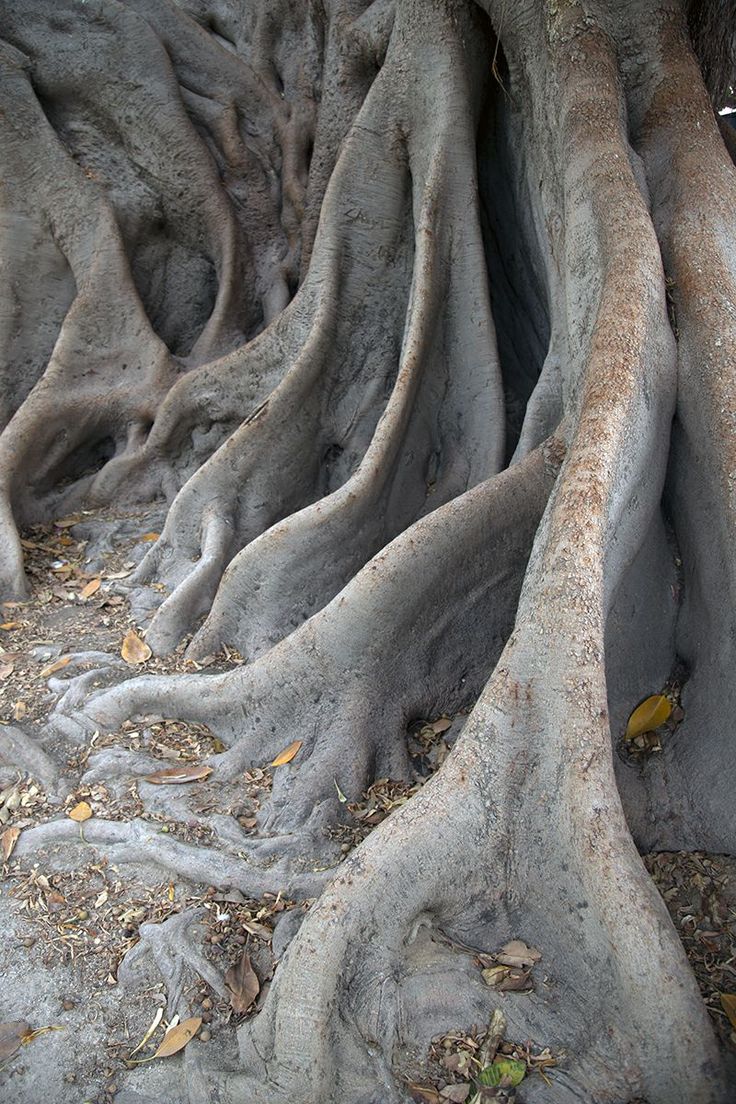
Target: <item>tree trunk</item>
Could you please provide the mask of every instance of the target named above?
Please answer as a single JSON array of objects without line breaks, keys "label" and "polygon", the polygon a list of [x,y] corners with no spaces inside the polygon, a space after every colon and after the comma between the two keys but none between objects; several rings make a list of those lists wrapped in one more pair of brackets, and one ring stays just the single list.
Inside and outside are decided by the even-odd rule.
[{"label": "tree trunk", "polygon": [[[734,851],[736,600],[736,357],[736,172],[719,130],[680,0],[519,0],[213,0],[5,0],[1,32],[4,278],[0,488],[0,575],[6,600],[27,596],[19,531],[78,509],[166,502],[166,523],[126,590],[152,650],[200,661],[228,646],[248,661],[231,671],[122,677],[114,665],[67,681],[49,726],[82,742],[131,718],[158,715],[206,724],[225,748],[208,760],[222,793],[238,793],[245,770],[302,741],[235,858],[223,816],[211,816],[212,847],[157,846],[156,862],[195,882],[319,897],[279,964],[262,1009],[239,1028],[240,1066],[220,1071],[187,1048],[188,1091],[193,1102],[376,1104],[407,1099],[404,1076],[420,1066],[433,1036],[485,1022],[501,1006],[510,1035],[566,1054],[550,1088],[529,1078],[523,1100],[682,1104],[730,1099],[712,1030],[682,947],[639,853],[656,850]],[[406,734],[412,720],[473,710],[447,760],[430,780],[344,859],[333,829],[376,778],[413,779]],[[683,678],[683,720],[659,757],[619,754],[632,707],[675,677]],[[533,995],[489,989],[471,957],[515,938],[539,949],[545,982]],[[120,862],[151,854],[146,817],[129,826],[93,822],[86,839]],[[114,785],[150,769],[144,761],[103,750],[90,760],[91,775]],[[734,30],[714,4],[722,46],[704,67],[710,87],[722,95]],[[19,856],[78,830],[61,818],[23,833]],[[162,787],[157,808],[181,809],[181,787]],[[714,36],[693,16],[697,48],[706,52]]]}]

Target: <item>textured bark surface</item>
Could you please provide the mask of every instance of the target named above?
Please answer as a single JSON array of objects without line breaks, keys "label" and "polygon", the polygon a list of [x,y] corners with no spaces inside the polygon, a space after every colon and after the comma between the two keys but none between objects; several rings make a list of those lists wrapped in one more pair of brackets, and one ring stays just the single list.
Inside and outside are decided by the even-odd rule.
[{"label": "textured bark surface", "polygon": [[[153,836],[151,815],[194,816],[191,789],[143,786],[138,820],[91,822],[84,840],[111,863],[151,863],[191,883],[317,899],[284,950],[260,1011],[239,1026],[237,1056],[190,1045],[169,1080],[152,1065],[133,1070],[119,1100],[235,1104],[371,1104],[403,1100],[434,1036],[486,1022],[502,1006],[510,1036],[566,1053],[550,1087],[530,1076],[518,1099],[606,1104],[726,1102],[734,1089],[677,934],[639,855],[646,850],[734,852],[736,601],[736,171],[715,116],[733,73],[735,23],[725,5],[686,5],[676,0],[482,0],[3,0],[0,31],[3,281],[0,303],[0,585],[9,602],[28,596],[20,531],[85,508],[165,513],[162,532],[122,588],[153,652],[205,662],[224,648],[246,660],[232,670],[140,675],[106,655],[50,685],[58,698],[38,741],[15,729],[5,758],[64,794],[72,787],[58,748],[85,749],[86,780],[122,788],[152,769],[148,757],[93,745],[131,719],[162,717],[206,725],[220,746],[208,761],[220,795],[238,795],[246,773],[300,740],[297,758],[279,771],[251,835],[218,810],[198,819],[211,834],[201,847]],[[413,719],[471,713],[446,762],[409,800],[345,858],[335,828],[375,779],[415,780],[406,737]],[[632,707],[678,676],[685,716],[660,756],[619,754]],[[466,949],[491,952],[516,937],[541,950],[547,983],[531,995],[488,989]],[[78,826],[61,815],[23,832],[15,857],[77,841]],[[181,954],[186,920],[145,935],[160,966]]]}]

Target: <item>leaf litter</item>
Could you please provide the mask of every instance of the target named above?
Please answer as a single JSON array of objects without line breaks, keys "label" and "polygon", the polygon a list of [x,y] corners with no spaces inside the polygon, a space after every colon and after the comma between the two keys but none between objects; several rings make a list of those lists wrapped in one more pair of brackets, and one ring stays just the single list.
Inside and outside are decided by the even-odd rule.
[{"label": "leaf litter", "polygon": [[733,1053],[736,1048],[736,1025],[732,1017],[736,1002],[736,857],[696,852],[661,852],[644,855],[643,860],[666,905],[683,945],[721,1044]]},{"label": "leaf litter", "polygon": [[454,725],[458,732],[466,716],[462,713],[453,718],[443,716],[432,721],[418,720],[409,725],[407,736],[407,747],[415,776],[413,781],[384,778],[376,779],[356,800],[350,801],[340,786],[338,777],[334,779],[337,798],[351,818],[331,827],[329,835],[340,842],[343,856],[352,850],[379,824],[394,811],[402,806],[421,789],[423,784],[442,764],[449,753],[452,744],[445,736]]},{"label": "leaf litter", "polygon": [[533,966],[541,960],[541,953],[535,948],[530,947],[521,940],[515,939],[504,945],[499,952],[493,955],[478,954],[477,959],[483,968],[482,975],[486,984],[501,991],[528,991],[534,988],[531,976]]},{"label": "leaf litter", "polygon": [[[211,841],[208,829],[191,821],[181,822],[143,808],[134,781],[109,788],[105,783],[79,784],[64,801],[48,796],[42,784],[0,760],[0,846],[7,897],[16,917],[15,937],[32,959],[50,967],[69,966],[87,995],[116,986],[119,963],[139,941],[141,924],[158,923],[183,910],[205,908],[206,952],[218,968],[237,961],[245,947],[266,986],[273,971],[272,918],[284,910],[309,906],[272,898],[217,905],[205,886],[183,886],[169,882],[131,885],[104,861],[61,871],[44,869],[43,852],[31,867],[13,851],[25,828],[68,816],[78,805],[87,806],[96,818],[127,821],[137,816],[190,843]],[[55,699],[47,680],[68,668],[76,675],[96,669],[99,659],[76,659],[79,651],[120,655],[122,642],[133,627],[126,597],[114,592],[115,580],[128,577],[134,567],[127,547],[101,553],[108,566],[89,569],[85,561],[87,540],[77,539],[76,517],[63,526],[39,526],[23,537],[30,596],[27,601],[0,603],[0,725],[22,721],[31,741],[35,738],[34,726],[44,721]],[[55,735],[41,746],[71,780],[85,771],[90,753],[109,747],[136,744],[170,768],[196,768],[203,760],[226,749],[206,726],[166,720],[140,727],[124,724],[119,733],[96,735],[87,743],[78,746]],[[136,1039],[130,1039],[130,1017],[146,1016],[137,1034],[140,1039],[155,1010],[143,1006],[142,997],[137,994],[114,1006],[108,1041],[88,1062],[87,1075],[100,1076],[105,1063],[122,1068]],[[226,648],[198,663],[185,658],[185,641],[171,656],[147,659],[147,670],[158,672],[225,671],[245,662],[236,650]],[[271,786],[270,772],[252,768],[241,782],[239,808],[227,809],[248,831],[254,827],[260,796]],[[204,1019],[225,1027],[234,1011],[204,984],[202,999],[211,1007],[198,1009]],[[153,1035],[164,1029],[160,1020]]]},{"label": "leaf litter", "polygon": [[494,1100],[514,1101],[516,1087],[528,1076],[537,1074],[550,1086],[549,1072],[564,1059],[563,1052],[554,1054],[549,1047],[539,1047],[529,1041],[522,1044],[509,1041],[506,1037],[507,1027],[503,1013],[497,1009],[493,1013],[485,1030],[474,1026],[468,1031],[453,1031],[433,1039],[429,1051],[426,1075],[421,1080],[408,1080],[407,1087],[412,1099],[422,1104],[482,1104]]}]

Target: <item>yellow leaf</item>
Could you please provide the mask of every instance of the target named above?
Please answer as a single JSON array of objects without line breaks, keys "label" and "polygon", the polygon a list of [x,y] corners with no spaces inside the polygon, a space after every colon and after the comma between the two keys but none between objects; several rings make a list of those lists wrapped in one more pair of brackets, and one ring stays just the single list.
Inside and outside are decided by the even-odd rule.
[{"label": "yellow leaf", "polygon": [[14,848],[21,833],[20,829],[16,827],[10,827],[4,831],[0,837],[0,847],[1,845],[4,861],[8,860]]},{"label": "yellow leaf", "polygon": [[134,1054],[138,1053],[149,1040],[155,1032],[159,1025],[163,1016],[164,1007],[159,1007],[152,1022],[141,1041],[134,1049],[129,1056],[129,1060]]},{"label": "yellow leaf", "polygon": [[151,531],[141,536],[140,541],[143,542],[153,542],[159,539],[160,533]]},{"label": "yellow leaf", "polygon": [[482,970],[482,976],[487,985],[492,986],[497,986],[510,974],[510,968],[502,965],[498,965]]},{"label": "yellow leaf", "polygon": [[173,1055],[185,1047],[198,1031],[202,1022],[201,1017],[192,1017],[180,1023],[168,1031],[153,1057],[165,1057]]},{"label": "yellow leaf", "polygon": [[90,805],[85,801],[81,801],[69,811],[69,817],[76,822],[83,822],[92,817],[93,813]]},{"label": "yellow leaf", "polygon": [[22,699],[15,702],[13,709],[13,716],[14,720],[19,721],[27,714],[27,705]]},{"label": "yellow leaf", "polygon": [[52,1031],[61,1031],[65,1029],[62,1025],[51,1025],[36,1029],[24,1035],[22,1041],[23,1045],[26,1045],[38,1038]]},{"label": "yellow leaf", "polygon": [[80,598],[86,600],[97,592],[101,585],[101,579],[98,577],[89,581],[82,589],[80,593]]},{"label": "yellow leaf", "polygon": [[9,621],[0,624],[0,629],[7,631],[15,629],[21,627],[22,623],[18,621]]},{"label": "yellow leaf", "polygon": [[733,1029],[736,1030],[736,993],[720,993],[720,1001],[722,1006],[727,1015]]},{"label": "yellow leaf", "polygon": [[47,678],[68,665],[71,660],[71,656],[65,656],[53,662],[42,669],[40,673],[40,678]]},{"label": "yellow leaf", "polygon": [[270,765],[274,767],[284,765],[292,761],[302,746],[303,741],[297,739],[286,748],[274,759]]},{"label": "yellow leaf", "polygon": [[649,697],[634,710],[629,719],[626,730],[625,739],[630,741],[643,734],[652,731],[666,722],[672,711],[672,703],[663,695],[654,695]]},{"label": "yellow leaf", "polygon": [[139,665],[144,663],[151,657],[152,653],[151,649],[138,635],[133,628],[126,633],[121,648],[121,656],[129,665]]}]

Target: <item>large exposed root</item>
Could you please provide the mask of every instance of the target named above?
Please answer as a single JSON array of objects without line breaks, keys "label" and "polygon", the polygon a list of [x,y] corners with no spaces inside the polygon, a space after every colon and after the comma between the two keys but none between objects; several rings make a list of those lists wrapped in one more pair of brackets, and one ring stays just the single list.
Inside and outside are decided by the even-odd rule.
[{"label": "large exposed root", "polygon": [[[503,1006],[511,1036],[562,1048],[568,1056],[552,1090],[556,1101],[593,1100],[707,1101],[720,1099],[713,1042],[696,987],[684,970],[683,951],[623,826],[621,810],[601,799],[611,785],[598,768],[608,759],[606,724],[599,719],[600,755],[597,762],[590,716],[584,718],[585,743],[573,739],[561,760],[559,744],[542,736],[546,723],[562,725],[572,736],[569,695],[559,695],[559,716],[545,698],[537,705],[537,679],[514,669],[514,657],[524,650],[522,633],[480,703],[450,763],[408,806],[373,834],[332,883],[289,948],[261,1017],[241,1031],[241,1055],[252,1076],[233,1077],[228,1099],[315,1100],[332,1093],[353,1100],[403,1099],[393,1085],[396,1071],[419,1065],[430,1039],[457,1025],[487,1020],[493,1007]],[[490,993],[469,961],[447,950],[443,936],[477,950],[493,951],[515,936],[542,951],[540,971],[548,981],[532,998]],[[524,704],[510,727],[507,705],[519,692]],[[546,1099],[551,1090],[529,1084],[526,1099]],[[542,816],[547,828],[530,836],[526,830]],[[663,1006],[668,1008],[667,1023],[658,1034]],[[508,770],[510,749],[517,767]]]},{"label": "large exposed root", "polygon": [[[115,496],[144,501],[162,493],[170,497],[278,382],[266,356],[236,353],[197,371],[197,366],[254,333],[289,302],[299,274],[299,235],[308,171],[303,162],[314,120],[314,87],[322,62],[318,46],[289,75],[287,91],[300,105],[298,112],[284,104],[278,79],[254,67],[263,26],[238,59],[172,5],[103,4],[93,13],[37,1],[8,6],[5,31],[13,45],[3,44],[7,106],[3,156],[14,164],[10,192],[10,226],[48,225],[76,286],[76,296],[64,319],[49,365],[2,439],[0,469],[3,482],[3,590],[23,593],[21,554],[13,535],[13,516],[23,524],[75,508],[82,499],[106,502]],[[28,288],[19,294],[26,313],[23,322],[38,379],[40,350],[49,348],[48,319],[36,338],[38,297]],[[54,318],[71,295],[67,277],[51,285]],[[109,68],[124,65],[126,97],[109,94]],[[194,380],[162,405],[162,399],[183,369],[193,369]],[[289,354],[276,335],[270,355],[278,376]],[[23,398],[34,381],[23,362],[18,395]],[[223,71],[217,88],[203,89],[203,73]],[[84,40],[85,48],[65,48],[70,28]],[[269,13],[255,6],[254,24],[270,24]],[[150,121],[143,144],[137,134],[143,117]],[[185,470],[181,472],[182,439],[189,447]],[[350,51],[361,57],[366,45],[355,42]],[[324,171],[335,161],[321,151]],[[298,29],[284,27],[285,40]]]},{"label": "large exposed root", "polygon": [[[258,1076],[247,1088],[259,1100],[257,1084],[268,1081],[268,1099],[288,1099],[306,1079],[308,1100],[335,1089],[352,1100],[376,1100],[374,1087],[412,1043],[417,1048],[455,1019],[477,1014],[478,993],[436,1011],[426,931],[438,927],[468,946],[490,948],[517,934],[565,965],[564,1044],[571,1058],[555,1089],[555,1099],[722,1100],[710,1034],[693,985],[678,969],[682,954],[630,840],[614,785],[602,664],[604,616],[645,516],[656,508],[663,476],[662,465],[652,468],[652,436],[643,428],[652,418],[664,433],[672,407],[672,348],[667,339],[657,253],[632,174],[611,176],[605,161],[617,158],[615,138],[598,158],[630,226],[639,224],[640,236],[613,237],[611,221],[597,206],[577,210],[604,259],[605,280],[595,307],[579,417],[569,455],[536,542],[513,636],[455,751],[441,773],[391,824],[375,833],[332,886],[293,944],[261,1018],[243,1033],[243,1057]],[[556,984],[538,1000],[521,1006],[506,997],[504,1009],[516,1033],[548,1040],[556,1012]],[[569,141],[590,125],[586,102],[570,103],[566,119]],[[578,28],[579,45],[607,65],[604,41]],[[629,302],[626,338],[613,334],[608,321],[623,310]],[[639,287],[639,296],[623,299],[623,265]],[[661,1038],[654,1029],[664,1002],[673,1014]],[[616,531],[616,552],[604,563],[605,535]],[[629,451],[632,435],[643,441],[634,464]],[[370,951],[374,931],[381,930],[380,951]],[[571,172],[566,186],[574,202],[577,181]],[[672,1030],[684,1033],[673,1048]]]},{"label": "large exposed root", "polygon": [[[210,619],[192,652],[201,656],[227,642],[253,657],[323,606],[376,551],[424,511],[454,496],[499,467],[504,447],[500,377],[495,358],[479,224],[472,214],[477,203],[470,86],[482,77],[474,65],[467,77],[461,65],[447,69],[437,57],[429,82],[421,28],[408,20],[396,28],[393,45],[344,146],[323,205],[322,219],[302,297],[317,289],[312,335],[296,362],[264,406],[186,485],[172,508],[159,548],[152,549],[138,577],[160,579],[173,589],[154,619],[148,639],[156,650],[168,651],[212,604],[225,566],[239,550],[217,595]],[[405,280],[406,240],[417,242],[409,302],[396,295],[396,315],[390,321],[372,308],[377,285],[383,302],[393,280]],[[427,102],[396,99],[392,75],[407,62],[407,43],[412,79],[427,82]],[[354,248],[356,210],[360,211],[361,235],[371,235],[370,262]],[[382,167],[380,180],[363,178],[365,160]],[[381,370],[395,358],[399,361],[396,378],[382,379]],[[374,215],[377,194],[381,199],[380,219]]]},{"label": "large exposed root", "polygon": [[[392,823],[376,833],[337,879],[291,947],[261,1019],[244,1031],[243,1057],[258,1076],[247,1085],[255,1100],[265,1079],[268,1099],[290,1099],[296,1088],[309,1100],[336,1089],[350,1099],[371,1100],[426,1014],[418,1045],[463,1013],[451,1003],[446,1019],[432,1018],[432,983],[421,926],[449,928],[465,945],[490,947],[517,933],[564,961],[567,970],[564,1018],[568,1054],[574,1055],[555,1089],[556,1099],[625,1099],[641,1094],[652,1100],[723,1100],[710,1032],[691,981],[679,972],[683,955],[629,837],[613,779],[603,660],[605,613],[659,498],[665,471],[655,460],[657,432],[666,433],[673,402],[673,351],[667,328],[658,253],[633,173],[620,170],[616,96],[607,103],[596,90],[594,132],[592,102],[571,95],[564,121],[571,146],[596,149],[601,173],[627,229],[595,204],[580,203],[582,178],[570,170],[565,184],[570,209],[569,240],[603,258],[604,281],[592,305],[586,364],[579,388],[579,414],[570,452],[535,545],[514,635],[457,748],[441,773]],[[548,1038],[556,996],[547,992],[543,1001],[506,1012],[521,1035]],[[589,30],[563,24],[555,29],[562,40],[574,31],[579,49],[562,72],[573,90],[575,58],[593,54],[604,71],[611,61],[605,40]],[[661,1037],[653,1029],[664,1001],[672,1015]],[[379,953],[365,952],[376,929],[381,932]],[[420,993],[419,1003],[407,1009],[403,989]],[[610,323],[624,314],[628,320],[624,337]],[[439,867],[428,894],[424,872]],[[468,996],[464,1023],[478,1005]],[[574,249],[567,255],[569,271],[576,271]],[[594,1026],[608,1024],[605,1040]],[[672,1031],[684,1033],[672,1047]],[[615,533],[615,552],[605,554]],[[694,1065],[684,1054],[705,1059]]]},{"label": "large exposed root", "polygon": [[84,846],[97,849],[111,862],[153,863],[195,884],[214,884],[236,889],[249,896],[258,897],[265,892],[285,891],[308,897],[320,892],[326,876],[318,872],[306,872],[285,877],[283,869],[277,867],[269,871],[254,868],[234,854],[228,855],[221,849],[188,844],[162,836],[152,824],[142,820],[134,820],[127,823],[96,821],[86,827],[80,836],[80,827],[71,820],[47,822],[25,832],[17,850],[18,857],[32,854],[39,849],[62,842],[68,846],[81,841]]},{"label": "large exposed root", "polygon": [[[406,724],[414,718],[442,711],[454,712],[475,700],[510,632],[528,552],[563,453],[562,442],[553,439],[519,465],[447,504],[410,528],[370,562],[328,606],[260,660],[223,675],[144,677],[92,694],[82,709],[90,727],[114,728],[130,715],[161,715],[205,722],[230,749],[211,760],[220,779],[235,779],[247,765],[265,765],[295,738],[304,744],[291,768],[276,773],[273,798],[261,821],[270,833],[292,832],[309,821],[325,824],[319,807],[326,805],[333,820],[340,814],[335,782],[353,800],[376,778],[407,775]],[[61,700],[57,709],[79,719],[76,696]],[[404,660],[400,666],[386,659],[403,652]],[[460,545],[455,536],[460,529],[465,537]]]},{"label": "large exposed root", "polygon": [[[684,596],[675,645],[690,674],[683,696],[685,720],[661,760],[649,765],[632,812],[638,836],[645,845],[663,849],[705,847],[732,853],[735,845],[733,818],[721,814],[729,802],[734,749],[723,721],[733,694],[731,677],[736,578],[734,574],[736,437],[731,413],[736,382],[733,353],[736,336],[733,211],[736,198],[736,172],[721,141],[678,12],[657,29],[662,56],[667,60],[660,85],[647,78],[637,90],[635,121],[638,147],[644,160],[669,282],[678,341],[678,393],[670,462],[668,503],[682,557]],[[632,68],[631,82],[637,82],[642,74]]]}]

